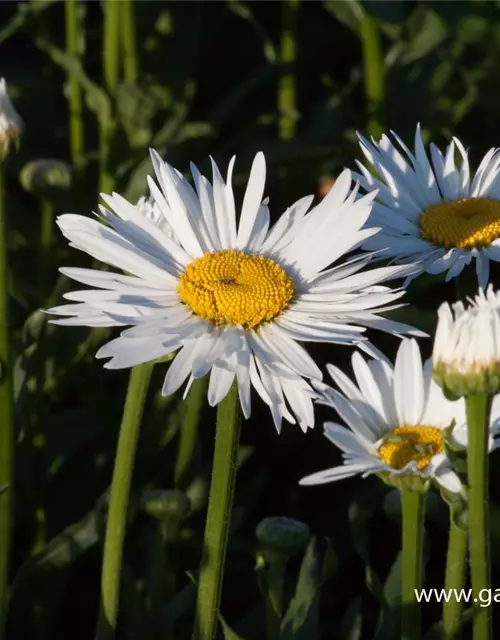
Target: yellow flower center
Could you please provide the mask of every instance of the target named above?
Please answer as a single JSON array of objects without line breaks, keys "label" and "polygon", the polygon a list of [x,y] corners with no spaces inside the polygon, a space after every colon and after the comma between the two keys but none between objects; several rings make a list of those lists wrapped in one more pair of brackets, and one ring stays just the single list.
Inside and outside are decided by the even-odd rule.
[{"label": "yellow flower center", "polygon": [[381,460],[391,467],[398,470],[403,468],[412,461],[416,461],[418,471],[424,471],[429,464],[433,456],[437,455],[443,451],[443,435],[441,430],[435,427],[423,426],[408,426],[404,425],[394,429],[384,440],[378,449],[378,453]]},{"label": "yellow flower center", "polygon": [[448,249],[456,247],[463,249],[481,248],[489,245],[500,236],[500,201],[489,200],[485,198],[465,198],[430,206],[420,217],[421,236],[427,240]]},{"label": "yellow flower center", "polygon": [[219,326],[224,326],[228,324],[241,325],[248,329],[256,327],[275,318],[285,310],[295,293],[295,286],[292,280],[280,266],[272,260],[262,256],[234,250],[227,250],[206,254],[201,258],[196,259],[186,267],[185,273],[181,275],[178,291],[182,301],[197,315]]}]

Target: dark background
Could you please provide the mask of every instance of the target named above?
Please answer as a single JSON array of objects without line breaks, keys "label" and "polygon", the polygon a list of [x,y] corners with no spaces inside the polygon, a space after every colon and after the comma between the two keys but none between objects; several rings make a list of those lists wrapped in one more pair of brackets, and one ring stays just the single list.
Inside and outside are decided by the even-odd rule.
[{"label": "dark background", "polygon": [[[359,156],[355,132],[378,135],[393,128],[411,146],[417,121],[421,123],[426,138],[444,146],[456,134],[470,150],[473,167],[487,150],[500,142],[500,3],[495,1],[431,2],[398,1],[344,2],[176,2],[135,0],[133,10],[139,72],[132,82],[120,72],[118,87],[110,87],[103,73],[104,2],[78,2],[83,36],[78,70],[65,52],[65,2],[0,2],[0,71],[25,125],[19,151],[10,155],[6,166],[13,329],[16,361],[16,519],[9,638],[92,639],[98,600],[103,530],[103,497],[109,485],[128,372],[105,371],[92,357],[104,337],[79,328],[48,327],[37,309],[56,304],[71,285],[56,275],[61,265],[90,266],[90,258],[68,248],[54,224],[47,283],[40,280],[39,255],[42,200],[49,200],[56,213],[69,211],[86,215],[96,209],[102,177],[99,172],[100,134],[106,108],[112,127],[108,185],[135,201],[144,191],[150,166],[146,148],[152,146],[184,173],[191,159],[207,174],[211,154],[224,172],[231,155],[237,154],[235,181],[239,202],[253,155],[260,149],[266,153],[271,214],[276,219],[292,201],[310,192],[320,196],[344,166],[352,167]],[[375,478],[349,480],[321,487],[301,488],[296,483],[304,475],[341,462],[337,450],[322,437],[321,423],[328,413],[318,407],[316,429],[306,434],[286,423],[278,436],[266,407],[255,398],[252,418],[242,426],[242,452],[246,455],[238,477],[233,530],[227,563],[222,610],[229,624],[246,639],[263,637],[263,613],[255,570],[255,527],[262,517],[284,515],[306,522],[320,539],[331,538],[337,565],[321,590],[318,638],[373,638],[382,601],[393,605],[399,584],[390,581],[381,595],[373,585],[373,570],[384,584],[399,551],[398,497]],[[184,408],[177,398],[164,401],[158,397],[166,365],[156,365],[137,454],[129,529],[126,542],[120,633],[122,638],[167,637],[162,631],[144,633],[149,573],[158,561],[153,548],[159,525],[139,506],[145,490],[173,488],[179,434]],[[198,567],[214,430],[214,412],[203,409],[199,427],[199,447],[187,481],[180,488],[199,499],[170,548],[165,594],[186,593],[175,628],[175,638],[189,638],[193,603],[187,572]],[[43,192],[22,187],[19,174],[28,162],[52,158],[72,163],[68,129],[68,71],[84,85],[84,163],[74,171],[72,188]],[[454,300],[454,288],[438,278],[423,277],[413,284],[405,299],[412,306],[397,315],[432,333],[435,309],[443,299]],[[443,586],[448,510],[435,494],[427,502],[426,586]],[[492,516],[494,576],[498,577],[500,522],[497,458],[492,456]],[[350,373],[351,349],[317,344],[309,349],[321,365],[332,361]],[[393,357],[399,340],[374,333],[373,341]],[[289,112],[280,107],[278,95],[287,80],[292,85]],[[439,605],[424,605],[425,628],[440,618]],[[295,58],[283,60],[283,37],[295,46]],[[290,589],[296,578],[298,560],[290,563]],[[366,24],[379,39],[370,48]],[[429,356],[432,341],[421,340],[421,350]]]}]

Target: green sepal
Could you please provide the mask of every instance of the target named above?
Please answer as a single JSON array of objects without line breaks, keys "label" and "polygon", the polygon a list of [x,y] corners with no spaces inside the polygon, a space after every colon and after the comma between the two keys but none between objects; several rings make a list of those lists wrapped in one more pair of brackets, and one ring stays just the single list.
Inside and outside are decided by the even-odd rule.
[{"label": "green sepal", "polygon": [[400,490],[401,491],[413,491],[424,494],[428,492],[431,486],[431,478],[426,478],[416,475],[409,474],[405,475],[395,475],[389,472],[380,472],[376,475],[387,485]]}]

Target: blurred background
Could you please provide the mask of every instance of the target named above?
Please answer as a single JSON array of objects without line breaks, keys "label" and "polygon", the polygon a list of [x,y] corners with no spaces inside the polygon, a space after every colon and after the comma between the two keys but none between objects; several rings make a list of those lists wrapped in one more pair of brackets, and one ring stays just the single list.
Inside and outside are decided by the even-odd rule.
[{"label": "blurred background", "polygon": [[[91,266],[90,258],[69,248],[53,222],[57,213],[70,212],[89,215],[98,208],[99,192],[116,190],[134,202],[145,192],[151,146],[183,173],[192,159],[207,176],[211,154],[224,172],[231,155],[237,154],[234,183],[239,203],[254,153],[264,150],[268,164],[267,190],[274,219],[294,200],[311,192],[321,199],[344,166],[352,167],[359,154],[355,131],[378,137],[392,128],[412,147],[416,123],[420,121],[426,138],[443,146],[456,134],[471,151],[473,167],[490,147],[500,144],[500,2],[480,0],[450,1],[252,1],[36,0],[0,2],[0,74],[8,81],[9,93],[25,124],[19,150],[10,154],[5,166],[16,401],[16,517],[8,639],[92,639],[98,603],[104,516],[128,371],[105,371],[92,356],[112,332],[50,326],[38,310],[58,303],[71,284],[57,273],[60,266]],[[266,516],[287,516],[308,523],[324,560],[315,582],[300,590],[310,622],[301,638],[398,638],[399,496],[373,477],[306,489],[296,484],[303,475],[340,463],[338,452],[322,436],[321,424],[328,412],[318,408],[316,429],[306,434],[286,423],[278,436],[266,407],[255,399],[252,417],[243,427],[233,525],[221,608],[229,626],[225,638],[258,638],[264,635],[264,608],[259,591],[255,527]],[[198,569],[214,433],[214,414],[201,403],[203,387],[188,408],[176,397],[164,400],[158,395],[167,364],[155,366],[137,454],[123,577],[119,638],[190,638],[195,589],[188,574]],[[405,299],[410,306],[392,315],[433,332],[436,305],[455,294],[439,277],[423,277],[413,284]],[[427,518],[426,585],[442,587],[448,514],[437,496],[429,496]],[[500,475],[492,462],[492,514],[494,577],[500,578]],[[321,365],[333,361],[351,375],[351,349],[318,344],[310,349]],[[174,522],[162,506],[174,488],[186,493],[189,505]],[[301,560],[300,554],[289,564],[286,598],[294,593]],[[430,630],[441,614],[436,603],[424,606],[424,627]],[[398,340],[376,334],[372,340],[393,358]],[[422,349],[428,356],[432,342],[423,340]]]}]

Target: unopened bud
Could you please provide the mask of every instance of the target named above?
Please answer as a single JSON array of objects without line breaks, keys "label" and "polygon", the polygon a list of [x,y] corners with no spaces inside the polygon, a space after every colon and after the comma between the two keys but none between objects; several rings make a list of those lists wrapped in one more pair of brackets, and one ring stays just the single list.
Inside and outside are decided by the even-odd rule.
[{"label": "unopened bud", "polygon": [[454,304],[452,308],[446,303],[442,304],[438,311],[438,321],[433,352],[433,377],[450,399],[454,399],[478,393],[496,394],[500,389],[500,297],[490,285],[485,293],[481,291],[466,309],[462,302]]},{"label": "unopened bud", "polygon": [[41,159],[29,163],[21,170],[20,181],[24,189],[40,197],[53,195],[54,191],[70,189],[72,174],[70,166],[66,163],[62,161],[53,159]]},{"label": "unopened bud", "polygon": [[292,518],[282,517],[270,517],[262,520],[258,525],[256,531],[256,536],[261,545],[263,546],[290,556],[298,553],[304,550],[307,546],[311,537],[311,533],[309,527],[305,524]]}]

